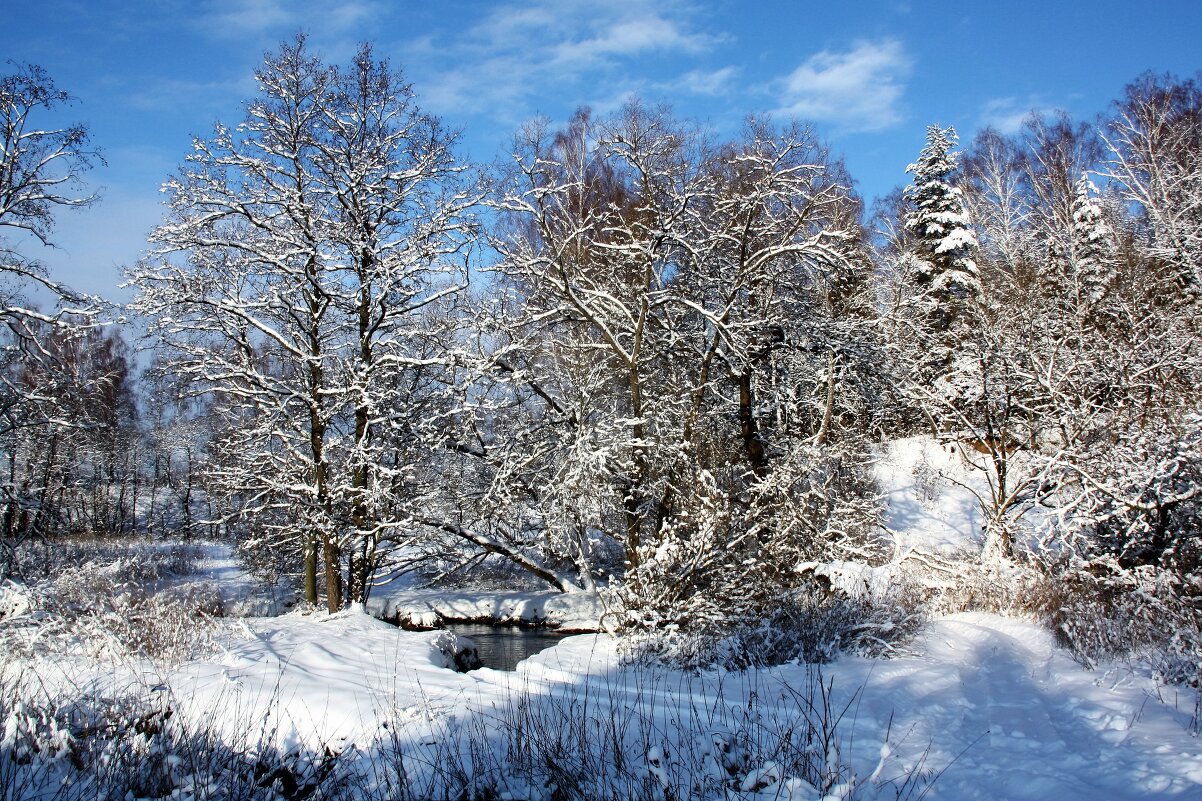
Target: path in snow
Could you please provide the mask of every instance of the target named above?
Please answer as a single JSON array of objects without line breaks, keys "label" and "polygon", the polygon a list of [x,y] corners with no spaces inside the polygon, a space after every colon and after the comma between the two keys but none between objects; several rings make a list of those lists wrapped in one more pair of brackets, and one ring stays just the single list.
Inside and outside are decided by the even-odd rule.
[{"label": "path in snow", "polygon": [[931,767],[948,767],[931,797],[1001,799],[1107,799],[1202,798],[1202,742],[1189,731],[1196,693],[1188,689],[1158,687],[1153,681],[1118,666],[1102,672],[1086,671],[1054,644],[1051,634],[1036,625],[991,615],[967,613],[936,620],[913,646],[914,655],[883,661],[845,659],[833,667],[834,674],[846,681],[866,684],[859,718],[878,730],[892,713],[895,732],[905,732],[912,758],[929,742]]},{"label": "path in snow", "polygon": [[295,601],[295,594],[268,585],[246,572],[229,543],[202,541],[194,543],[202,554],[195,564],[195,569],[185,576],[175,577],[160,582],[156,590],[181,595],[201,596],[205,593],[216,593],[223,614],[233,617],[275,615],[286,611],[288,602]]}]

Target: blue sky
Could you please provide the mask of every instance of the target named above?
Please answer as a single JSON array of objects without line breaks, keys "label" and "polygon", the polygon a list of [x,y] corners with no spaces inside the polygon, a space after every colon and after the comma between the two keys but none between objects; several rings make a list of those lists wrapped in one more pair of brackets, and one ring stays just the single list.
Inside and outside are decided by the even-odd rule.
[{"label": "blue sky", "polygon": [[904,169],[921,148],[927,124],[955,125],[965,141],[986,124],[1012,131],[1030,109],[1062,109],[1087,121],[1106,109],[1126,83],[1145,70],[1192,75],[1202,67],[1202,2],[1179,0],[1156,2],[968,2],[884,0],[865,2],[642,1],[414,2],[407,0],[84,0],[11,3],[0,28],[0,54],[6,60],[38,63],[78,99],[67,116],[88,123],[109,164],[92,171],[89,183],[103,195],[99,206],[59,216],[59,251],[38,254],[60,278],[80,289],[119,299],[120,268],[136,259],[161,213],[159,186],[182,159],[193,135],[207,136],[215,120],[238,122],[242,102],[254,93],[252,73],[266,52],[303,29],[328,62],[345,62],[360,41],[369,40],[413,81],[420,104],[462,132],[460,153],[481,162],[499,155],[521,122],[539,114],[560,121],[582,103],[604,113],[633,95],[672,103],[678,114],[708,123],[721,133],[732,133],[750,112],[810,120],[835,153],[843,155],[862,193],[870,199],[905,181]]}]

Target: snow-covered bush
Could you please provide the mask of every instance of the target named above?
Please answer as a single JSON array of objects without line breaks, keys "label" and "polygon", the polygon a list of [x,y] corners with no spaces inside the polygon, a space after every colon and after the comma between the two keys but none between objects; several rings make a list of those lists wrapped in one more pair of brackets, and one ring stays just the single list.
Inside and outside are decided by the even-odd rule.
[{"label": "snow-covered bush", "polygon": [[343,753],[329,749],[279,748],[275,731],[262,721],[245,721],[234,739],[216,727],[217,720],[183,722],[161,688],[138,687],[124,694],[85,695],[72,700],[49,696],[27,684],[0,678],[0,801],[17,801],[52,798],[62,801],[124,801],[128,799],[167,798],[221,801],[291,801],[308,797],[339,798],[349,775],[341,769]]},{"label": "snow-covered bush", "polygon": [[676,515],[663,527],[656,542],[641,549],[637,564],[609,594],[617,628],[635,636],[641,653],[692,666],[716,663],[742,667],[795,660],[824,661],[843,648],[857,648],[868,643],[859,633],[876,632],[872,637],[887,642],[912,629],[916,607],[897,593],[888,598],[869,598],[846,592],[814,574],[810,567],[834,561],[868,567],[885,562],[883,544],[874,532],[879,509],[875,485],[866,467],[868,458],[858,442],[835,439],[798,445],[775,458],[772,469],[740,495],[735,494],[736,481],[702,470],[676,492]]},{"label": "snow-covered bush", "polygon": [[11,543],[12,577],[25,582],[56,577],[86,566],[103,565],[115,581],[126,583],[143,583],[191,573],[202,553],[199,545],[176,541],[160,541],[132,538],[51,537]]},{"label": "snow-covered bush", "polygon": [[717,665],[736,670],[793,662],[826,663],[842,652],[883,655],[915,634],[924,617],[923,597],[900,584],[879,597],[855,597],[828,586],[825,582],[810,580],[787,592],[783,592],[761,608],[759,615],[733,619],[714,613],[694,621],[674,621],[656,625],[648,618],[643,619],[644,630],[631,634],[626,641],[630,660],[638,662],[663,662],[691,669]]},{"label": "snow-covered bush", "polygon": [[189,573],[199,553],[195,547],[133,541],[63,541],[53,543],[55,547],[29,544],[16,552],[27,582],[6,584],[0,605],[0,640],[10,655],[60,653],[78,653],[119,657],[134,655],[181,659],[207,647],[213,632],[212,618],[222,613],[221,599],[213,588],[193,588],[183,595],[154,592],[154,583]]},{"label": "snow-covered bush", "polygon": [[1087,664],[1105,658],[1133,656],[1149,662],[1166,680],[1202,682],[1202,436],[1202,418],[1193,413],[1179,419],[1150,417],[1138,428],[1116,429],[1079,455],[1053,497],[1070,497],[1075,501],[1049,523],[1035,565],[1045,575],[1049,590],[1036,606],[1068,646]]},{"label": "snow-covered bush", "polygon": [[1165,681],[1202,685],[1202,577],[1150,565],[1126,568],[1112,557],[1101,555],[1087,560],[1077,557],[1065,558],[1048,566],[1050,591],[1044,598],[1043,612],[1058,637],[1087,666],[1106,659],[1133,657],[1149,664]]}]

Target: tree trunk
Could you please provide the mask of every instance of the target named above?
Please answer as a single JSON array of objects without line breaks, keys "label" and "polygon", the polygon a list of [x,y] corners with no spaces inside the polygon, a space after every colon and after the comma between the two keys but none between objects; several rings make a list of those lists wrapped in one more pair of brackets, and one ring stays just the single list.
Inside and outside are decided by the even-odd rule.
[{"label": "tree trunk", "polygon": [[304,595],[306,603],[312,606],[316,606],[318,599],[316,574],[317,570],[317,546],[315,538],[311,536],[306,539],[304,546]]},{"label": "tree trunk", "polygon": [[348,595],[351,603],[363,603],[364,571],[364,557],[357,542],[349,551],[347,579],[348,583]]},{"label": "tree trunk", "polygon": [[341,569],[341,555],[339,546],[333,538],[328,535],[323,535],[323,555],[325,574],[327,609],[331,614],[341,610],[343,603],[343,583]]},{"label": "tree trunk", "polygon": [[750,465],[757,478],[763,478],[767,471],[767,457],[763,442],[759,433],[753,410],[752,379],[752,369],[749,367],[739,375],[739,408],[738,412],[741,436]]},{"label": "tree trunk", "polygon": [[348,571],[350,585],[349,598],[350,602],[365,604],[370,596],[372,575],[377,562],[377,535],[374,533],[364,536],[355,546],[351,553]]}]

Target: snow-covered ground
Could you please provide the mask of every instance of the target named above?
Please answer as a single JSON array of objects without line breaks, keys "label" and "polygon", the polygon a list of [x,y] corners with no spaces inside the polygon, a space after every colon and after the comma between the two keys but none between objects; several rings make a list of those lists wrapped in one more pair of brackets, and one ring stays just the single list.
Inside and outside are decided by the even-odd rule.
[{"label": "snow-covered ground", "polygon": [[[1202,799],[1202,741],[1191,731],[1197,694],[1188,689],[1159,686],[1148,676],[1119,666],[1087,672],[1054,644],[1051,635],[1034,624],[983,614],[960,614],[933,621],[903,656],[884,661],[845,657],[821,669],[824,680],[833,683],[833,708],[848,709],[840,726],[844,759],[864,779],[877,768],[883,744],[890,748],[879,777],[897,776],[918,767],[940,774],[927,797],[953,799]],[[661,668],[622,666],[616,642],[605,634],[577,635],[523,662],[515,673],[484,669],[457,674],[432,643],[438,632],[408,632],[381,622],[357,610],[333,616],[292,614],[277,619],[251,619],[218,659],[185,665],[165,678],[182,711],[202,721],[228,721],[232,727],[260,720],[281,745],[367,745],[389,726],[416,742],[472,714],[493,714],[520,694],[534,692],[547,705],[587,696],[595,706],[637,710],[655,720],[667,762],[696,746],[679,740],[708,734],[717,706],[739,711],[757,698],[761,715],[789,714],[789,697],[812,686],[810,666],[792,665],[747,675],[718,672],[690,675]],[[698,708],[711,715],[695,726]]]},{"label": "snow-covered ground", "polygon": [[194,570],[185,576],[173,577],[163,582],[155,589],[185,596],[203,592],[213,593],[223,615],[238,617],[274,615],[286,611],[289,603],[295,601],[293,594],[264,584],[251,576],[245,571],[228,543],[201,541],[194,543],[201,555],[196,561]]},{"label": "snow-covered ground", "polygon": [[[599,610],[591,596],[384,590],[366,610],[244,618],[230,624],[213,656],[172,667],[145,667],[139,682],[168,699],[181,718],[227,733],[233,741],[369,752],[382,739],[429,749],[427,767],[437,764],[439,740],[476,722],[486,737],[513,733],[515,705],[553,711],[582,732],[580,741],[597,742],[590,728],[620,734],[627,756],[648,779],[681,789],[698,780],[698,766],[741,737],[761,738],[757,751],[720,757],[735,792],[702,797],[816,799],[816,791],[789,774],[761,733],[796,731],[800,719],[821,717],[810,703],[833,710],[841,752],[822,756],[851,770],[860,781],[856,799],[895,799],[906,776],[918,776],[902,798],[1068,801],[1202,798],[1202,740],[1198,736],[1199,693],[1190,688],[1160,684],[1142,667],[1114,664],[1087,670],[1056,645],[1052,634],[1033,622],[980,613],[962,613],[935,619],[895,657],[881,660],[844,656],[820,668],[796,664],[743,673],[714,671],[699,674],[625,663],[619,642],[604,633],[572,636],[521,663],[516,672],[454,670],[436,631],[405,631],[367,613],[431,624],[438,618],[546,619],[568,628],[595,627]],[[891,444],[876,467],[887,505],[885,521],[899,548],[949,553],[980,547],[980,516],[972,490],[979,479],[953,454],[931,442],[919,439]],[[217,584],[227,612],[254,612],[262,596],[222,546],[210,546],[194,585]],[[823,701],[818,686],[831,687]]]},{"label": "snow-covered ground", "polygon": [[940,443],[929,437],[911,437],[886,443],[874,467],[874,477],[883,495],[884,513],[881,521],[900,552],[916,548],[935,553],[955,553],[980,544],[984,522],[977,494],[987,497],[988,491],[984,475],[968,466],[954,446]]}]

